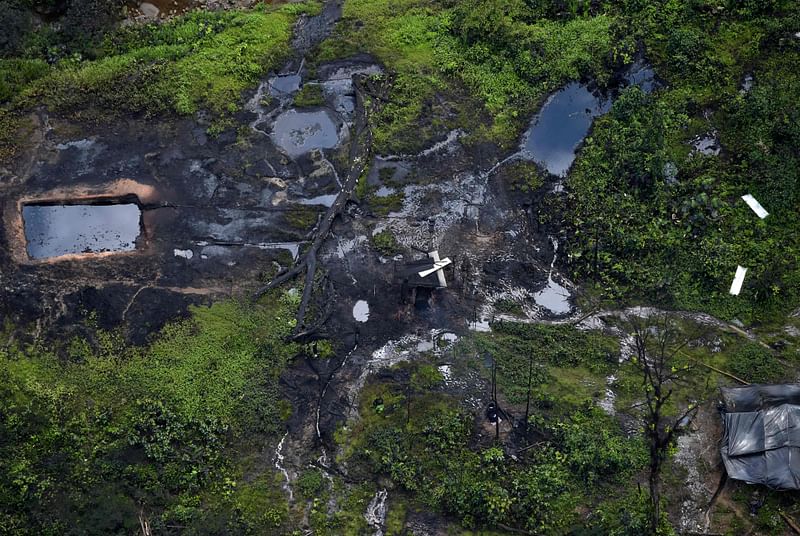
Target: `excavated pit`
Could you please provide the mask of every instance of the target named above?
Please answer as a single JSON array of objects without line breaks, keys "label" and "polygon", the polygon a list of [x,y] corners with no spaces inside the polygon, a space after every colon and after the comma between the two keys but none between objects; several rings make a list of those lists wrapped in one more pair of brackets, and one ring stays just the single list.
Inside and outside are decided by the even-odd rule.
[{"label": "excavated pit", "polygon": [[98,200],[94,203],[84,202],[75,205],[66,200],[60,203],[27,204],[22,207],[22,215],[27,245],[26,249],[29,257],[35,260],[56,258],[68,255],[81,255],[101,253],[134,251],[142,231],[142,212],[137,200],[120,201],[115,203],[108,200]]}]

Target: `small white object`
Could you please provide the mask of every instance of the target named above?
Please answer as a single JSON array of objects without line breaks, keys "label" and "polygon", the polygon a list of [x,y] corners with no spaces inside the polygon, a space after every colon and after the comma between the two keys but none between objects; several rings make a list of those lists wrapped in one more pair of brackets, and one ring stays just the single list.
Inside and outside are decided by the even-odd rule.
[{"label": "small white object", "polygon": [[369,318],[369,306],[367,301],[363,300],[358,300],[353,308],[353,316],[356,321],[361,322],[367,322]]},{"label": "small white object", "polygon": [[441,365],[437,367],[445,382],[448,382],[452,377],[452,370],[450,365]]},{"label": "small white object", "polygon": [[769,214],[759,202],[750,194],[747,194],[741,197],[757,215],[762,219],[766,218]]},{"label": "small white object", "polygon": [[419,276],[424,278],[436,272],[440,287],[447,288],[447,283],[442,269],[453,262],[448,258],[440,259],[438,251],[432,251],[427,255],[435,262],[432,268],[425,270],[419,272]]},{"label": "small white object", "polygon": [[153,19],[158,17],[160,13],[159,8],[155,5],[151,3],[147,2],[142,2],[139,6],[139,10],[144,17]]},{"label": "small white object", "polygon": [[730,294],[735,295],[739,295],[747,270],[748,269],[737,265],[736,273],[732,284],[730,290]]},{"label": "small white object", "polygon": [[193,257],[193,251],[190,249],[184,250],[178,249],[174,249],[174,256],[179,257],[181,257],[187,259],[192,259]]},{"label": "small white object", "polygon": [[432,268],[419,272],[420,277],[426,277],[431,274],[435,272],[439,271],[451,263],[451,261],[447,258],[442,260],[434,262],[434,266]]}]

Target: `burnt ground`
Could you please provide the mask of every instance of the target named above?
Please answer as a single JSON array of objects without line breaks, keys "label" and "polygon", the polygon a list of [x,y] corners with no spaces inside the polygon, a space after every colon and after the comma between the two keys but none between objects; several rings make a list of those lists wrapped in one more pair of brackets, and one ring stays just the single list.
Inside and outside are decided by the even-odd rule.
[{"label": "burnt ground", "polygon": [[19,325],[45,318],[51,328],[78,323],[80,311],[98,309],[106,327],[126,320],[135,341],[192,303],[203,302],[214,296],[235,295],[262,279],[274,260],[289,263],[299,244],[279,250],[283,242],[302,243],[308,231],[287,225],[288,204],[280,196],[300,195],[304,187],[320,192],[335,187],[332,175],[320,174],[312,179],[297,179],[303,166],[314,166],[310,161],[296,163],[281,157],[264,137],[252,136],[238,142],[234,131],[209,140],[203,127],[190,121],[167,123],[128,121],[105,127],[82,127],[82,143],[77,146],[65,132],[70,127],[50,118],[43,142],[36,150],[30,172],[2,182],[3,219],[9,222],[20,198],[53,197],[74,198],[73,193],[101,195],[121,179],[135,182],[133,189],[148,188],[148,199],[139,198],[143,211],[143,228],[136,253],[40,262],[18,262],[10,256],[9,246],[14,237],[6,230],[0,263],[3,283],[2,313]]},{"label": "burnt ground", "polygon": [[[87,312],[96,311],[102,328],[124,325],[132,342],[140,343],[169,320],[185,313],[188,305],[226,296],[244,296],[280,269],[291,264],[307,242],[312,224],[325,207],[303,201],[338,191],[337,169],[328,159],[342,160],[348,139],[347,119],[333,109],[328,110],[342,143],[326,153],[316,151],[291,159],[280,151],[263,128],[292,103],[289,95],[262,102],[266,80],[236,119],[240,126],[213,137],[208,134],[209,120],[201,114],[192,119],[162,118],[155,120],[121,118],[108,124],[89,124],[52,116],[42,109],[33,114],[34,129],[25,144],[28,149],[7,168],[0,168],[0,209],[4,226],[0,239],[0,318],[19,326],[36,324],[38,334],[60,335],[82,322]],[[30,261],[25,253],[20,204],[41,199],[53,201],[136,195],[143,213],[141,233],[135,253]],[[328,2],[319,17],[303,17],[298,24],[294,43],[299,55],[286,68],[296,70],[301,54],[327,35],[340,12],[340,2]]]}]

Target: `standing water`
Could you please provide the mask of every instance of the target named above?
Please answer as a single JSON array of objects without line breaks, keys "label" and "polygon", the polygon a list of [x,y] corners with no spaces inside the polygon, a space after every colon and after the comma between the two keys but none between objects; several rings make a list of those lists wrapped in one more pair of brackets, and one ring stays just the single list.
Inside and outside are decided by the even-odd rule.
[{"label": "standing water", "polygon": [[554,94],[548,99],[523,140],[523,154],[540,164],[550,173],[557,176],[564,177],[575,159],[577,148],[588,132],[595,117],[602,115],[610,109],[611,103],[610,99],[601,99],[592,94],[585,85],[573,82]]},{"label": "standing water", "polygon": [[[613,100],[609,97],[605,98],[592,93],[586,85],[573,81],[549,97],[531,124],[523,139],[521,153],[523,157],[537,162],[551,174],[564,178],[576,157],[576,151],[591,128],[594,118],[603,115],[610,110]],[[651,92],[656,84],[653,70],[641,61],[636,61],[623,76],[624,80],[622,85],[637,86],[647,93]]]},{"label": "standing water", "polygon": [[534,295],[534,299],[537,304],[545,308],[554,314],[564,314],[569,312],[571,308],[569,301],[570,293],[567,288],[557,283],[553,278],[554,266],[557,258],[558,242],[555,238],[552,238],[554,249],[554,256],[551,265],[547,283],[545,287]]},{"label": "standing water", "polygon": [[290,109],[277,117],[273,126],[272,137],[274,143],[292,157],[296,157],[315,149],[335,148],[340,141],[336,126],[328,113],[324,111],[306,112],[300,112]]},{"label": "standing water", "polygon": [[361,322],[367,322],[369,318],[369,307],[368,303],[364,300],[358,300],[353,308],[353,316],[356,321]]},{"label": "standing water", "polygon": [[28,255],[34,259],[56,257],[70,254],[131,251],[135,249],[137,240],[141,230],[141,210],[135,203],[109,205],[25,205],[22,210]]},{"label": "standing water", "polygon": [[268,80],[269,85],[270,95],[279,97],[290,94],[298,91],[300,86],[301,78],[300,74],[291,74],[287,75],[282,75],[273,77]]}]

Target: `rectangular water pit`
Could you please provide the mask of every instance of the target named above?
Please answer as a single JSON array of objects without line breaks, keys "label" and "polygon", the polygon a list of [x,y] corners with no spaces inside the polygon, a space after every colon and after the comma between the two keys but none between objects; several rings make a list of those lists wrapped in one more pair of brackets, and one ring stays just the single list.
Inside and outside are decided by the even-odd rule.
[{"label": "rectangular water pit", "polygon": [[136,242],[141,233],[141,210],[138,204],[126,199],[115,202],[104,200],[95,203],[85,201],[81,204],[57,203],[25,204],[22,208],[22,215],[28,255],[31,259],[45,259],[70,255],[90,254],[131,251],[136,249]]}]

